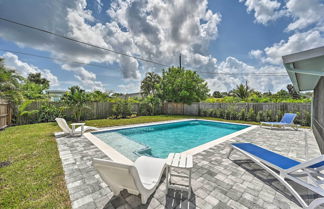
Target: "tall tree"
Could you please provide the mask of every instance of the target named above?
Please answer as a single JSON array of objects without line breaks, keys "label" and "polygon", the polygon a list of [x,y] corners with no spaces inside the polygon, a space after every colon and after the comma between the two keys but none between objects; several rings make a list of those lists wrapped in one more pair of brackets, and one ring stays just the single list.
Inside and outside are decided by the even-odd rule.
[{"label": "tall tree", "polygon": [[222,98],[223,97],[222,93],[218,91],[214,91],[212,95],[214,98]]},{"label": "tall tree", "polygon": [[167,70],[163,70],[162,78],[160,86],[160,90],[159,97],[164,101],[175,102],[179,102],[189,104],[193,102],[198,102],[207,98],[208,94],[210,90],[208,89],[207,84],[196,72],[190,70],[186,70],[183,68],[172,67]]},{"label": "tall tree", "polygon": [[157,74],[153,72],[148,72],[147,74],[146,72],[146,77],[142,80],[141,85],[141,91],[144,96],[155,95],[156,95],[157,91],[158,91],[158,87],[161,81],[161,77]]},{"label": "tall tree", "polygon": [[300,97],[300,93],[299,95],[292,84],[288,84],[287,87],[287,89],[289,93],[293,99],[299,99]]},{"label": "tall tree", "polygon": [[44,90],[49,88],[50,84],[50,81],[45,78],[43,78],[41,77],[41,73],[30,73],[27,78],[28,81],[39,85],[43,86],[43,88]]},{"label": "tall tree", "polygon": [[251,90],[247,84],[246,82],[246,85],[242,84],[236,86],[236,88],[232,90],[232,93],[235,94],[233,95],[242,99],[244,99],[248,97],[249,97]]},{"label": "tall tree", "polygon": [[97,90],[94,91],[90,93],[88,93],[89,99],[89,101],[98,102],[102,102],[107,101],[107,100],[109,97],[109,92],[104,92]]}]

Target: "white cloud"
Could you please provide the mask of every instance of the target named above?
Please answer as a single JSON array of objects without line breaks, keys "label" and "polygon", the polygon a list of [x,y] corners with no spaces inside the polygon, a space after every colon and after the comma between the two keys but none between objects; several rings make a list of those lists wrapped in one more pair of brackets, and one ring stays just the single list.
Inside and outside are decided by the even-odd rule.
[{"label": "white cloud", "polygon": [[323,1],[319,0],[288,0],[287,5],[286,3],[287,10],[290,16],[294,17],[294,22],[290,23],[287,28],[288,31],[305,28],[310,25],[315,24],[318,26],[323,26],[324,24],[324,20],[323,16],[324,12],[324,5]]},{"label": "white cloud", "polygon": [[244,2],[248,12],[252,12],[253,10],[254,14],[255,20],[257,23],[266,24],[270,21],[273,21],[284,15],[285,11],[279,9],[281,4],[276,0],[239,0],[239,2]]},{"label": "white cloud", "polygon": [[282,11],[293,18],[292,22],[287,26],[286,31],[293,32],[287,40],[282,40],[267,47],[262,50],[258,49],[256,50],[252,50],[249,52],[249,56],[257,59],[264,63],[268,63],[278,65],[282,65],[282,56],[289,54],[314,48],[319,47],[324,45],[324,20],[323,16],[324,12],[324,4],[317,0],[287,0],[285,8]]},{"label": "white cloud", "polygon": [[135,80],[128,80],[130,79],[126,80],[124,84],[122,84],[118,85],[119,91],[121,93],[135,93],[140,92],[140,82]]},{"label": "white cloud", "polygon": [[103,5],[104,4],[100,1],[102,0],[95,0],[95,4],[97,8],[98,13],[101,13]]},{"label": "white cloud", "polygon": [[[211,70],[215,68],[216,59],[208,54],[208,46],[210,41],[217,38],[218,31],[217,27],[221,20],[221,15],[213,12],[207,8],[207,0],[198,1],[194,0],[165,1],[161,0],[147,1],[143,0],[113,1],[110,8],[107,12],[109,22],[98,23],[92,15],[91,11],[86,9],[87,5],[85,0],[66,1],[62,0],[54,1],[44,1],[40,4],[34,4],[30,11],[22,8],[30,8],[32,0],[1,3],[0,13],[9,18],[71,37],[120,52],[142,57],[171,66],[178,64],[178,56],[180,52],[184,55],[184,66],[189,67],[197,67]],[[112,64],[117,63],[124,79],[139,79],[147,70],[161,70],[162,67],[147,63],[141,62],[135,59],[81,45],[37,32],[8,24],[0,23],[0,37],[14,41],[21,46],[28,47],[50,52],[53,57],[88,63],[92,62]],[[62,68],[73,72],[83,86],[89,85],[88,79],[84,79],[80,74],[85,74],[86,69],[76,65],[72,71],[73,64],[66,62],[60,62]],[[100,86],[101,84],[89,72],[88,76]],[[19,18],[13,14],[19,11]],[[70,68],[62,67],[69,64]]]},{"label": "white cloud", "polygon": [[274,64],[278,64],[278,65],[282,64],[282,56],[293,53],[318,47],[323,46],[324,44],[324,40],[323,31],[317,30],[312,30],[302,33],[296,33],[289,37],[287,41],[283,40],[270,46],[265,48],[264,51],[265,56],[264,56],[260,59],[264,62]]},{"label": "white cloud", "polygon": [[261,58],[261,57],[263,53],[263,51],[261,50],[252,50],[249,52],[249,56],[253,58],[257,58],[257,59]]},{"label": "white cloud", "polygon": [[254,12],[255,21],[262,24],[266,24],[270,21],[273,21],[279,18],[285,16],[289,16],[294,20],[287,26],[286,30],[290,31],[303,29],[313,24],[320,26],[324,26],[324,20],[323,16],[324,12],[324,5],[323,1],[319,0],[289,0],[285,1],[283,7],[278,0],[239,0],[239,2],[243,2],[247,8],[247,12]]},{"label": "white cloud", "polygon": [[50,81],[50,86],[57,86],[59,85],[59,81],[57,77],[51,73],[51,71],[47,69],[41,69],[35,66],[19,60],[18,56],[12,53],[8,52],[6,52],[3,56],[4,59],[5,57],[5,65],[9,68],[16,70],[16,72],[17,72],[23,76],[26,77],[31,73],[41,73],[42,77],[43,77]]},{"label": "white cloud", "polygon": [[277,91],[281,89],[285,89],[287,84],[291,82],[290,81],[288,76],[265,76],[267,75],[259,76],[254,75],[260,73],[266,74],[265,73],[271,74],[276,73],[282,74],[286,74],[286,71],[283,66],[267,65],[257,68],[253,66],[247,64],[233,57],[228,57],[226,60],[220,63],[217,69],[217,73],[244,73],[246,74],[238,75],[218,74],[213,78],[206,79],[208,83],[209,87],[212,91],[218,90],[219,91],[226,91],[230,90],[234,88],[238,85],[247,81],[249,86],[257,90],[265,92],[270,90],[271,91]]},{"label": "white cloud", "polygon": [[[281,63],[281,56],[290,53],[323,45],[323,28],[318,18],[311,15],[306,16],[312,20],[305,25],[316,23],[316,27],[311,30],[292,34],[288,40],[283,40],[263,49],[252,50],[249,55],[264,62],[264,66],[257,68],[231,57],[218,64],[217,59],[209,54],[208,49],[210,42],[218,37],[218,26],[221,21],[221,15],[208,9],[206,0],[179,0],[175,1],[153,0],[149,1],[141,0],[113,0],[110,9],[106,11],[109,21],[99,23],[88,9],[86,0],[66,1],[62,0],[52,1],[47,0],[35,5],[33,0],[10,1],[1,4],[0,13],[11,19],[69,36],[79,40],[102,46],[116,51],[146,58],[169,66],[178,64],[178,56],[181,52],[183,59],[183,66],[189,69],[211,72],[285,72],[282,66],[276,66]],[[125,92],[135,92],[139,90],[139,80],[146,71],[160,71],[162,67],[105,51],[82,45],[27,29],[0,22],[0,37],[13,41],[24,47],[30,47],[51,53],[53,57],[66,59],[72,62],[59,62],[63,69],[74,73],[74,76],[81,86],[87,89],[104,89],[104,84],[98,81],[97,76],[83,65],[70,64],[74,61],[89,63],[93,62],[117,65],[124,79],[118,87]],[[288,0],[287,9],[276,0],[239,0],[247,6],[248,12],[253,12],[257,23],[266,24],[288,14],[294,18],[293,26],[289,26],[290,30],[306,27],[294,22],[301,22],[302,13],[298,13],[297,1]],[[284,78],[239,76],[233,77],[223,75],[208,79],[212,88],[217,88],[229,90],[248,79],[252,87],[266,91],[282,89],[289,80]],[[306,4],[310,11],[320,11]],[[209,74],[202,74],[206,79]],[[311,4],[318,1],[310,0]],[[15,14],[19,13],[19,19]],[[97,0],[98,3],[103,1]]]},{"label": "white cloud", "polygon": [[78,80],[80,81],[81,87],[82,87],[89,90],[99,90],[103,91],[105,90],[104,86],[102,82],[96,81],[96,74],[93,73],[85,69],[84,67],[75,65],[75,66],[67,64],[62,65],[63,70],[64,69],[75,73],[74,77]]}]

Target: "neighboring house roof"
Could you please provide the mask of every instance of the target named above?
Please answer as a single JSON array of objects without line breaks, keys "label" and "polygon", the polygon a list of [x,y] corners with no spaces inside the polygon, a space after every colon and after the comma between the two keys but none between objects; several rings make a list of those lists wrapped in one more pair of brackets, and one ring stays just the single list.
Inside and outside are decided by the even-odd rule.
[{"label": "neighboring house roof", "polygon": [[135,92],[137,93],[126,93],[125,96],[128,97],[141,97],[142,96],[140,92]]},{"label": "neighboring house roof", "polygon": [[48,90],[46,91],[48,94],[52,93],[59,94],[63,94],[67,91],[63,90]]},{"label": "neighboring house roof", "polygon": [[297,91],[302,91],[313,90],[316,86],[321,76],[324,76],[324,46],[321,47],[288,55],[282,57],[284,65],[294,86]]}]

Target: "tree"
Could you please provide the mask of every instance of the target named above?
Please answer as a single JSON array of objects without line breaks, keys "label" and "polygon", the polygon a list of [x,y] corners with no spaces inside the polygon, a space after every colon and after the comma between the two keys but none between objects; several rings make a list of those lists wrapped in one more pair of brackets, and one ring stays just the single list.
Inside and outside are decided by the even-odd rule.
[{"label": "tree", "polygon": [[235,94],[233,95],[242,99],[244,99],[248,97],[249,97],[251,91],[248,85],[246,84],[247,85],[239,84],[241,85],[237,85],[235,89],[232,90],[232,93]]},{"label": "tree", "polygon": [[277,92],[271,96],[273,101],[277,102],[282,100],[287,99],[291,96],[289,94],[286,90],[282,89],[281,90]]},{"label": "tree", "polygon": [[44,90],[48,89],[49,88],[49,84],[50,82],[46,79],[41,77],[41,73],[32,73],[28,75],[27,79],[25,79],[25,81],[21,86],[22,92],[24,96],[25,99],[33,100],[42,99],[46,98],[48,95],[44,94]]},{"label": "tree", "polygon": [[190,70],[186,70],[182,68],[172,67],[167,70],[163,70],[162,78],[159,87],[159,92],[158,94],[162,101],[176,102],[190,104],[193,102],[198,102],[207,98],[207,96],[210,90],[208,89],[207,84],[196,72]]},{"label": "tree", "polygon": [[62,98],[62,101],[70,108],[74,115],[74,117],[76,121],[80,121],[82,113],[83,110],[87,108],[86,104],[88,100],[88,97],[85,91],[78,86],[73,86],[71,87],[70,87],[68,92],[66,92]]},{"label": "tree", "polygon": [[262,95],[262,96],[267,97],[273,96],[272,95],[272,94],[270,90],[268,92],[264,92]]},{"label": "tree", "polygon": [[289,93],[293,99],[299,99],[300,97],[300,96],[297,92],[292,84],[288,84],[287,87],[287,89]]},{"label": "tree", "polygon": [[146,72],[146,77],[142,80],[141,85],[141,91],[144,96],[153,95],[155,95],[157,93],[158,89],[158,85],[159,85],[161,81],[161,77],[157,74],[153,72],[148,72],[147,74]]},{"label": "tree", "polygon": [[41,73],[30,73],[27,78],[27,81],[40,85],[43,87],[43,90],[48,89],[50,85],[50,81],[45,78],[43,78],[41,77]]},{"label": "tree", "polygon": [[212,96],[215,98],[222,98],[223,97],[222,93],[218,91],[214,91]]},{"label": "tree", "polygon": [[15,105],[13,104],[18,104],[23,100],[23,96],[20,90],[21,84],[22,80],[23,82],[23,77],[19,75],[13,70],[11,70],[5,67],[4,63],[4,59],[0,58],[0,97],[8,100],[10,104]]},{"label": "tree", "polygon": [[88,93],[89,99],[89,101],[96,102],[102,102],[107,101],[107,100],[109,97],[109,93],[107,92],[102,92],[98,90],[96,90],[90,93]]},{"label": "tree", "polygon": [[49,95],[44,94],[44,86],[33,82],[31,82],[27,80],[24,84],[21,85],[21,88],[23,95],[25,99],[32,100],[43,99],[47,97]]}]

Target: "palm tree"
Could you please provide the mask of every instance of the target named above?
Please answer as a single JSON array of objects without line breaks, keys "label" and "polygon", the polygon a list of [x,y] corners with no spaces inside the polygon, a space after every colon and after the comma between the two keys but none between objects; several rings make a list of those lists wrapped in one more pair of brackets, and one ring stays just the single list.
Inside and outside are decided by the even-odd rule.
[{"label": "palm tree", "polygon": [[160,83],[161,79],[161,77],[157,74],[153,72],[148,72],[146,75],[146,76],[141,83],[141,91],[144,96],[153,95],[155,95],[157,92],[158,84]]},{"label": "palm tree", "polygon": [[247,85],[239,84],[241,85],[237,85],[235,90],[234,88],[232,92],[236,97],[242,98],[240,99],[244,99],[248,97],[249,97],[251,91],[248,85],[246,84]]},{"label": "palm tree", "polygon": [[74,115],[76,121],[80,121],[82,113],[82,111],[88,107],[86,104],[88,100],[88,97],[85,91],[78,86],[74,86],[70,87],[68,92],[66,92],[62,99],[63,102],[73,111]]}]

